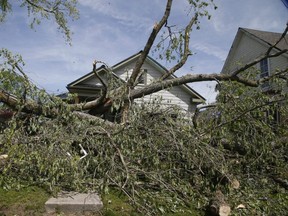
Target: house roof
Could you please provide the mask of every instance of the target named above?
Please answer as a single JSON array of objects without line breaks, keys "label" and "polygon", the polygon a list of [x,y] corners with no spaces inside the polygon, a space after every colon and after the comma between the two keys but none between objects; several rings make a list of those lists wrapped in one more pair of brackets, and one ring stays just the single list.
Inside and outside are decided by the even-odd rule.
[{"label": "house roof", "polygon": [[[233,54],[237,48],[242,36],[246,35],[254,40],[258,41],[264,45],[267,46],[267,50],[271,45],[273,45],[279,40],[282,35],[282,33],[273,32],[257,30],[256,29],[242,28],[240,27],[237,32],[232,44],[225,62],[222,69],[221,73],[226,73],[227,65],[229,64]],[[277,45],[275,48],[279,51],[284,49],[288,49],[288,35],[286,35]]]},{"label": "house roof", "polygon": [[[282,33],[273,32],[263,31],[253,29],[243,28],[239,28],[239,30],[241,30],[247,33],[252,35],[253,36],[266,43],[266,44],[270,46],[275,44],[280,38],[282,34]],[[280,50],[287,49],[288,49],[288,35],[286,35],[279,43],[276,47]]]},{"label": "house roof", "polygon": [[[96,85],[93,85],[89,84],[91,85],[84,84],[86,85],[81,84],[83,85],[78,85],[80,83],[85,80],[90,78],[91,77],[95,76],[93,71],[89,72],[89,73],[84,75],[72,82],[66,85],[67,89],[69,89],[75,87],[77,85],[77,87],[90,87],[92,89],[96,88],[99,89],[100,87]],[[104,72],[102,73],[106,73],[107,68],[103,65],[101,67],[97,68],[97,72],[99,73]],[[123,80],[118,76],[114,73],[112,72],[113,77],[114,77],[124,82],[126,82]]]},{"label": "house roof", "polygon": [[[194,100],[194,102],[199,103],[206,101],[206,99],[188,85],[185,84],[180,86],[184,90],[193,96]],[[127,64],[128,64],[139,57],[143,51],[141,51],[137,53],[112,66],[112,71],[116,71],[119,68]],[[149,56],[148,55],[145,61],[146,61],[156,68],[161,72],[164,74],[164,73],[168,73],[168,71],[165,67],[160,64],[155,60]],[[87,74],[72,82],[67,85],[67,88],[70,89],[72,88],[83,81],[95,75],[91,72]],[[106,70],[108,69],[104,67],[106,66],[101,66],[98,70]],[[175,75],[171,75],[170,78],[176,78],[176,76]],[[115,77],[121,79],[117,75],[113,73],[113,74]]]}]

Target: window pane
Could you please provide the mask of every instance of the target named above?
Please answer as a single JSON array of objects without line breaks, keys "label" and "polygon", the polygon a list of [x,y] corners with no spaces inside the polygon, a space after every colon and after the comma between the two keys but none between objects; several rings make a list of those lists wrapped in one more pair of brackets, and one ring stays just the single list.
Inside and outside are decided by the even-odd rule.
[{"label": "window pane", "polygon": [[260,72],[261,70],[260,78],[263,78],[269,76],[268,60],[269,59],[262,59],[264,60],[260,61]]}]

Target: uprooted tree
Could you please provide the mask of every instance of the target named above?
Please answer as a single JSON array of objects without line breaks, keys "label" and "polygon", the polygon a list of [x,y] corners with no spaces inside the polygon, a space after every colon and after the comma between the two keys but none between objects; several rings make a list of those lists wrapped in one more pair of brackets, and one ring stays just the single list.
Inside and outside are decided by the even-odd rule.
[{"label": "uprooted tree", "polygon": [[[161,20],[156,22],[150,35],[128,81],[118,88],[111,89],[103,83],[104,89],[101,96],[92,101],[78,104],[67,104],[60,99],[39,89],[30,82],[23,68],[21,57],[12,55],[8,50],[1,50],[1,84],[0,99],[2,107],[9,110],[2,111],[1,119],[6,125],[1,130],[0,153],[10,155],[5,161],[0,161],[1,183],[4,187],[19,186],[26,183],[46,186],[53,191],[62,190],[102,190],[104,194],[110,189],[114,187],[123,192],[139,211],[151,214],[164,213],[168,211],[190,211],[189,206],[202,209],[215,191],[216,197],[210,206],[214,213],[227,206],[223,193],[233,199],[230,203],[234,209],[243,202],[240,210],[250,212],[256,211],[272,213],[279,213],[287,200],[285,193],[287,169],[286,125],[271,126],[264,113],[268,109],[280,109],[283,114],[287,113],[287,96],[282,87],[288,69],[275,72],[273,76],[257,79],[257,70],[252,68],[264,58],[272,58],[287,53],[287,49],[275,52],[274,48],[287,34],[288,26],[278,41],[269,48],[266,53],[233,71],[222,74],[188,74],[179,78],[167,79],[184,65],[190,55],[190,35],[193,29],[199,27],[199,20],[204,17],[211,18],[207,10],[210,6],[216,7],[212,1],[187,1],[191,8],[189,21],[181,31],[174,31],[175,26],[169,26],[173,0],[168,0]],[[193,122],[181,116],[175,119],[166,114],[165,110],[159,109],[159,104],[150,104],[155,112],[148,112],[145,106],[132,106],[131,101],[167,88],[184,84],[203,81],[217,81],[221,87],[221,92],[218,97],[218,102],[205,112],[195,115]],[[76,19],[75,1],[56,1],[52,3],[45,1],[23,0],[22,6],[27,7],[32,14],[47,17],[52,16],[69,40],[70,36],[66,15]],[[162,47],[167,60],[178,58],[177,63],[159,80],[140,89],[135,88],[142,73],[141,68],[148,54],[155,47]],[[113,107],[115,103],[119,104],[122,115],[122,124],[107,122],[86,113],[86,110]],[[272,193],[272,188],[278,191],[282,205],[272,208],[274,204],[273,195],[269,196],[265,204],[258,201],[265,193],[253,192],[252,187],[266,188],[268,193]],[[264,95],[257,87],[270,79],[279,85],[277,96]],[[12,7],[7,0],[1,2],[2,19],[7,16]],[[162,34],[165,41],[155,45],[155,41]],[[237,190],[237,182],[244,185],[241,191]],[[95,69],[97,61],[93,67],[94,74],[101,80]],[[282,188],[275,189],[274,183],[280,184]]]}]

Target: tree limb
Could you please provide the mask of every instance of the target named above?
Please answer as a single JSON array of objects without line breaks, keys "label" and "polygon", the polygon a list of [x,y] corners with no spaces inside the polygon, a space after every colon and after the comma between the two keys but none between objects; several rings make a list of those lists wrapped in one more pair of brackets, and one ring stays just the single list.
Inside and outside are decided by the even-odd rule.
[{"label": "tree limb", "polygon": [[170,87],[182,85],[188,83],[196,82],[209,81],[215,81],[215,79],[219,80],[220,81],[226,81],[230,80],[232,81],[236,81],[250,87],[258,87],[259,85],[258,81],[251,80],[241,77],[231,75],[227,74],[219,74],[213,73],[215,74],[188,74],[178,78],[176,78],[169,80],[165,80],[161,82],[151,83],[153,84],[148,85],[144,88],[132,90],[130,94],[130,99],[133,99],[142,97],[162,90]]},{"label": "tree limb", "polygon": [[197,118],[200,112],[200,110],[209,108],[213,108],[216,107],[216,104],[211,104],[203,106],[199,107],[196,107],[196,109],[192,118],[193,125],[195,129],[196,129],[198,125],[197,122]]},{"label": "tree limb", "polygon": [[282,99],[270,101],[263,104],[261,104],[257,106],[255,106],[252,108],[244,111],[240,114],[236,116],[232,119],[228,121],[221,123],[216,126],[218,128],[230,123],[234,122],[240,119],[241,118],[243,118],[243,116],[255,110],[259,109],[263,107],[269,106],[273,104],[282,102],[288,99],[286,98],[282,98]]},{"label": "tree limb", "polygon": [[246,64],[240,68],[238,68],[231,72],[223,72],[226,73],[230,73],[234,76],[236,76],[242,72],[255,65],[264,59],[269,58],[273,58],[281,55],[288,52],[288,49],[283,49],[285,50],[282,50],[273,54],[266,55],[268,54],[266,53],[251,61]]},{"label": "tree limb", "polygon": [[136,84],[136,80],[138,76],[141,71],[140,70],[144,62],[147,57],[150,50],[159,32],[164,25],[167,21],[170,14],[172,3],[173,0],[167,0],[167,2],[165,12],[162,18],[158,24],[156,23],[147,41],[143,51],[137,61],[133,69],[133,70],[132,74],[127,82],[127,86],[130,88],[134,88],[134,87],[137,83]]},{"label": "tree limb", "polygon": [[27,113],[32,113],[38,115],[43,115],[45,112],[45,116],[48,117],[55,117],[59,114],[57,109],[53,107],[51,108],[44,108],[43,105],[37,103],[33,100],[26,100],[25,103],[21,103],[21,99],[9,93],[4,90],[0,90],[0,102],[2,102],[14,110],[20,110]]},{"label": "tree limb", "polygon": [[286,68],[286,69],[278,71],[267,77],[262,78],[258,80],[259,83],[263,83],[272,79],[275,77],[276,77],[287,80],[288,78],[288,77],[284,75],[288,72],[288,68]]},{"label": "tree limb", "polygon": [[[229,81],[227,80],[236,81],[248,86],[255,87],[259,86],[259,82],[247,79],[241,77],[224,74],[197,74],[195,75],[191,74],[187,74],[187,75],[169,80],[165,80],[161,82],[153,83],[141,89],[134,89],[128,94],[123,97],[124,101],[127,101],[142,97],[162,90],[171,87],[180,85],[191,82],[209,81],[213,81],[216,79],[220,81]],[[109,107],[112,105],[113,99],[105,99],[104,102],[102,96],[92,101],[83,103],[66,105],[70,107],[71,111],[75,111],[86,110],[104,107]],[[0,93],[0,101],[3,102],[13,108],[16,109],[20,104],[19,98],[16,97],[3,90]],[[42,105],[38,104],[34,101],[28,100],[23,107],[24,111],[37,114],[42,113],[43,109]],[[57,114],[56,108],[51,108],[51,110],[45,110],[46,116],[53,116]],[[117,92],[117,89],[114,91]]]},{"label": "tree limb", "polygon": [[[37,8],[46,12],[49,13],[55,14],[55,10],[50,10],[41,6],[40,6],[37,4],[36,4],[33,2],[29,0],[24,0],[33,7]],[[55,9],[55,7],[52,8]]]},{"label": "tree limb", "polygon": [[160,79],[161,80],[163,80],[167,78],[171,75],[176,71],[182,67],[186,62],[188,58],[191,54],[189,49],[190,37],[191,30],[194,23],[197,22],[198,17],[198,13],[196,13],[194,17],[190,20],[189,24],[187,25],[185,29],[184,44],[184,51],[183,55],[181,59],[175,66],[170,69],[168,73],[164,74]]},{"label": "tree limb", "polygon": [[286,27],[280,38],[276,42],[274,45],[270,46],[266,53],[267,56],[270,54],[271,50],[277,46],[278,45],[280,41],[284,39],[288,31],[288,24],[287,22]]},{"label": "tree limb", "polygon": [[100,103],[105,100],[105,99],[107,95],[108,88],[106,84],[99,74],[97,73],[96,68],[97,61],[95,60],[93,63],[93,72],[95,76],[99,79],[101,83],[104,88],[102,92],[101,91],[101,96],[99,98],[99,103]]}]

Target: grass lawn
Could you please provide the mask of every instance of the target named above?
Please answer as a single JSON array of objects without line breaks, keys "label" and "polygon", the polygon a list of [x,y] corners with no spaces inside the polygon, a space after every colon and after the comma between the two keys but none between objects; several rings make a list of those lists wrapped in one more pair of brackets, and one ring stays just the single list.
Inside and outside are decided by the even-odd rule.
[{"label": "grass lawn", "polygon": [[10,190],[8,191],[1,188],[0,189],[0,216],[6,216],[15,215],[19,216],[26,215],[44,215],[45,211],[44,203],[45,205],[45,203],[48,199],[50,195],[44,190],[40,188],[36,187],[30,187],[26,188],[23,188],[19,190]]},{"label": "grass lawn", "polygon": [[[51,195],[41,188],[37,187],[29,187],[18,190],[5,190],[0,187],[0,216],[8,216],[13,215],[22,216],[26,215],[39,216],[37,215],[52,216],[78,215],[82,215],[84,214],[66,214],[62,213],[48,214],[45,211],[45,203]],[[116,192],[114,192],[107,195],[103,198],[104,207],[102,211],[97,213],[87,213],[83,215],[105,216],[140,216],[141,214],[137,213],[127,201],[125,197]],[[180,216],[191,215],[187,213],[186,214],[180,213],[168,213],[164,215],[176,216]],[[202,215],[195,212],[193,215]]]}]

